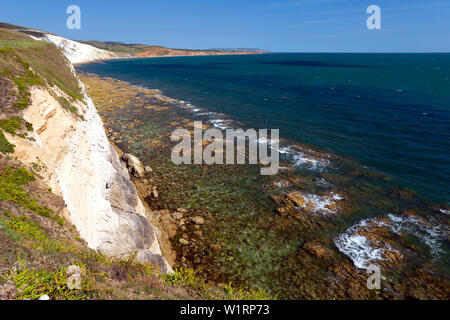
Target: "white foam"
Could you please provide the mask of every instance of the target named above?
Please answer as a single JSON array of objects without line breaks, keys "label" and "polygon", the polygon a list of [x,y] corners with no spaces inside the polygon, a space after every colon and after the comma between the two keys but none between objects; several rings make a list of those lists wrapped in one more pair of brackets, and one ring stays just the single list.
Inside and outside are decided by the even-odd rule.
[{"label": "white foam", "polygon": [[343,200],[344,198],[337,194],[332,193],[333,195],[333,199],[336,200]]},{"label": "white foam", "polygon": [[371,244],[366,237],[358,234],[352,234],[348,232],[343,233],[336,238],[334,242],[338,249],[343,253],[349,257],[353,262],[356,267],[362,269],[367,269],[372,262],[379,260],[385,260],[382,256],[383,248],[374,248]]},{"label": "white foam", "polygon": [[318,185],[323,186],[329,186],[331,185],[326,179],[322,178],[318,178],[313,181]]},{"label": "white foam", "polygon": [[351,259],[356,267],[362,269],[366,269],[376,261],[386,260],[382,254],[386,251],[392,251],[399,252],[388,245],[380,248],[374,247],[370,241],[365,236],[358,234],[358,230],[362,229],[368,232],[367,227],[374,224],[378,226],[386,226],[387,224],[380,220],[375,219],[366,219],[351,227],[337,237],[334,241],[337,248]]},{"label": "white foam", "polygon": [[227,122],[225,120],[221,119],[212,119],[208,121],[215,127],[223,130],[229,128],[226,124]]},{"label": "white foam", "polygon": [[314,212],[318,212],[324,214],[333,214],[337,212],[337,210],[333,210],[329,208],[334,204],[335,204],[335,201],[343,200],[343,198],[337,194],[336,194],[332,192],[330,196],[321,196],[313,194],[305,194],[304,197],[305,201],[305,205],[301,207],[304,208],[312,204],[312,211]]},{"label": "white foam", "polygon": [[448,235],[448,230],[443,230],[437,223],[430,222],[431,226],[425,226],[423,222],[418,219],[411,217],[404,217],[391,214],[386,215],[390,221],[390,224],[384,221],[376,218],[363,220],[348,229],[336,238],[334,242],[340,251],[351,258],[356,267],[364,269],[376,260],[385,260],[382,255],[384,251],[399,252],[387,244],[380,248],[374,247],[370,241],[362,235],[358,234],[358,230],[364,230],[370,232],[367,228],[371,226],[386,227],[392,232],[399,235],[404,232],[414,236],[430,247],[432,253],[437,254],[445,252],[441,247],[441,241]]},{"label": "white foam", "polygon": [[413,217],[402,217],[388,213],[388,217],[391,221],[391,229],[394,233],[399,234],[403,232],[409,233],[417,238],[430,247],[432,253],[435,254],[444,253],[444,251],[441,247],[441,242],[446,235],[446,233],[439,225],[433,224],[430,220],[430,226],[425,226],[423,222]]},{"label": "white foam", "polygon": [[273,185],[279,188],[281,188],[288,187],[290,184],[290,182],[286,180],[282,180],[284,181],[280,181],[274,182],[274,184]]},{"label": "white foam", "polygon": [[317,159],[311,156],[310,156],[303,152],[293,149],[291,145],[286,147],[283,147],[278,150],[280,154],[285,154],[292,162],[295,167],[305,167],[311,170],[323,171],[329,164],[329,160],[323,158]]}]

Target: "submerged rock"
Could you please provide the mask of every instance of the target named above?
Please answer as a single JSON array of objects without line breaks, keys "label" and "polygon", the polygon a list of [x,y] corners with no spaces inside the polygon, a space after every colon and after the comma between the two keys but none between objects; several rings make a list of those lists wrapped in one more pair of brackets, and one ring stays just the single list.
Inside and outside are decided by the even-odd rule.
[{"label": "submerged rock", "polygon": [[195,217],[191,217],[190,220],[197,225],[203,225],[205,222],[204,218],[203,218],[199,216],[193,216]]},{"label": "submerged rock", "polygon": [[314,242],[307,242],[303,245],[303,249],[307,250],[309,253],[318,258],[323,258],[327,259],[332,257],[333,256],[333,252],[331,250],[324,246],[318,243]]},{"label": "submerged rock", "polygon": [[338,249],[349,257],[357,268],[362,269],[366,269],[372,264],[381,266],[390,269],[394,268],[405,261],[403,252],[404,250],[396,240],[397,238],[394,231],[395,226],[393,222],[390,218],[376,218],[363,220],[350,228],[336,238],[334,242]]},{"label": "submerged rock", "polygon": [[323,196],[311,194],[306,194],[299,191],[292,191],[292,192],[277,194],[271,196],[271,199],[281,206],[276,209],[279,214],[283,215],[288,213],[294,216],[299,216],[299,210],[308,213],[335,214],[343,208],[340,202],[343,198],[332,192]]},{"label": "submerged rock", "polygon": [[297,191],[293,192],[286,194],[286,198],[295,204],[295,206],[300,207],[304,207],[306,203],[306,199],[304,195],[300,192]]},{"label": "submerged rock", "polygon": [[189,241],[185,239],[181,238],[180,237],[179,242],[180,244],[187,245],[189,244]]},{"label": "submerged rock", "polygon": [[172,217],[177,220],[179,220],[183,218],[183,213],[179,212],[176,212],[172,214]]}]

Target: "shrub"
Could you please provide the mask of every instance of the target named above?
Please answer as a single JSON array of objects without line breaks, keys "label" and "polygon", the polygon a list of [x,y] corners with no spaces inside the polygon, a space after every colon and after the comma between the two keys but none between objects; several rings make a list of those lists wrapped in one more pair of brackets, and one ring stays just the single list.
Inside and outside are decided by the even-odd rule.
[{"label": "shrub", "polygon": [[13,281],[18,289],[18,294],[16,299],[28,299],[35,300],[44,295],[48,295],[51,299],[72,300],[84,300],[91,299],[96,293],[94,283],[92,276],[88,273],[83,265],[78,265],[83,272],[81,279],[81,289],[69,289],[67,284],[69,277],[66,266],[54,271],[33,269],[26,267],[24,262],[19,258],[20,266],[15,270],[10,270],[9,279]]},{"label": "shrub", "polygon": [[0,200],[4,200],[13,202],[22,207],[42,216],[52,218],[60,224],[64,221],[58,216],[52,216],[53,212],[52,210],[46,207],[39,205],[37,198],[33,198],[24,190],[23,186],[36,179],[33,174],[29,172],[24,168],[13,169],[12,167],[7,167],[0,175]]},{"label": "shrub", "polygon": [[61,97],[58,97],[59,102],[61,103],[63,107],[64,107],[72,113],[77,116],[83,119],[82,115],[79,114],[77,108],[70,104],[68,100],[64,97],[60,96]]},{"label": "shrub", "polygon": [[201,285],[201,281],[196,275],[196,271],[192,269],[188,268],[181,268],[174,270],[173,274],[168,274],[163,276],[163,279],[165,283],[173,286],[188,286],[197,287],[200,283]]},{"label": "shrub", "polygon": [[155,271],[154,267],[150,264],[145,264],[135,261],[137,253],[133,254],[123,259],[114,259],[110,266],[112,277],[120,281],[126,281],[124,280],[132,281],[138,276],[145,276],[154,275]]},{"label": "shrub", "polygon": [[14,151],[15,145],[10,143],[9,142],[4,135],[3,131],[0,130],[0,152],[4,154],[13,153],[14,153]]},{"label": "shrub", "polygon": [[0,128],[11,134],[16,134],[16,131],[21,129],[23,119],[17,116],[13,117],[4,119],[0,119]]},{"label": "shrub", "polygon": [[15,52],[14,48],[7,46],[5,47],[1,47],[0,50],[0,54],[7,55],[13,55]]}]

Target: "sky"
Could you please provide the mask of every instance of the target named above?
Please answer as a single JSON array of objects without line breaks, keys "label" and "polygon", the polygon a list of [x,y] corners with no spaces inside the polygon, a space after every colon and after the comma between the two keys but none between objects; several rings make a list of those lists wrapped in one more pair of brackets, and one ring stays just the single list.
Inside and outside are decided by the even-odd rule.
[{"label": "sky", "polygon": [[[172,48],[204,49],[213,48],[259,48],[274,52],[450,52],[450,0],[267,0],[119,0],[38,0],[1,0],[0,21],[45,30],[71,39],[82,40],[117,41],[129,43],[141,43],[166,46]],[[66,21],[69,16],[66,12],[68,5],[78,5],[81,10],[81,30],[69,30],[66,26]],[[366,13],[368,5],[378,5],[381,10],[381,30],[369,30],[365,23],[370,15]]]}]

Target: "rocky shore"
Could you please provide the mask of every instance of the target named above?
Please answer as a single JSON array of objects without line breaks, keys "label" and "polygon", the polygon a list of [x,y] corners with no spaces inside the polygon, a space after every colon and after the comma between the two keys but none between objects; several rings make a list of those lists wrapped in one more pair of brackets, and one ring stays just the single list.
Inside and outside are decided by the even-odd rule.
[{"label": "rocky shore", "polygon": [[[174,267],[193,267],[208,281],[221,285],[229,281],[249,286],[259,286],[272,292],[280,291],[283,298],[330,299],[382,299],[426,298],[443,299],[447,297],[448,279],[424,258],[425,249],[406,241],[407,235],[421,230],[426,234],[432,230],[430,246],[441,243],[448,235],[448,220],[431,221],[420,213],[393,210],[385,195],[393,196],[392,203],[411,200],[408,190],[384,188],[383,195],[379,190],[361,186],[361,181],[374,178],[389,183],[386,177],[371,176],[350,166],[345,177],[332,172],[319,172],[322,167],[341,160],[340,166],[348,165],[345,161],[296,144],[289,148],[302,155],[301,164],[319,171],[300,173],[287,162],[283,162],[281,173],[275,177],[265,178],[258,177],[256,168],[245,166],[214,166],[174,167],[170,162],[170,133],[177,128],[187,128],[193,119],[188,106],[163,95],[159,91],[135,87],[118,80],[83,74],[81,76],[103,119],[109,139],[124,151],[138,156],[144,163],[131,170],[136,187],[147,208],[153,212],[152,224],[164,231],[162,252]],[[368,290],[366,267],[373,262],[383,270],[383,290]],[[395,213],[365,220],[354,217],[368,203],[375,203],[380,210]],[[136,163],[132,156],[124,156],[125,163]],[[407,229],[402,219],[410,219]],[[418,210],[431,210],[427,207]]]}]

